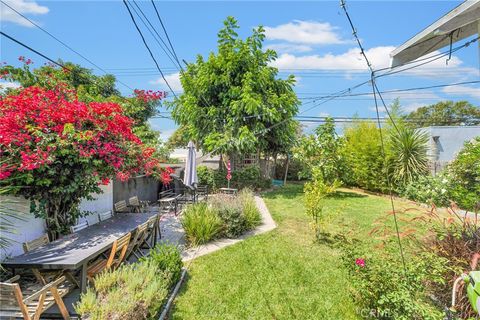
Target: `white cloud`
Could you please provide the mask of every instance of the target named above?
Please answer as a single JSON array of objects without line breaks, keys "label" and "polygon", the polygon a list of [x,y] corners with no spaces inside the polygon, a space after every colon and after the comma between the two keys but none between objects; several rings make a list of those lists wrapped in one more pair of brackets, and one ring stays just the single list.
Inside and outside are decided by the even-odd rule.
[{"label": "white cloud", "polygon": [[[282,53],[275,62],[271,65],[283,70],[294,69],[338,70],[345,70],[345,75],[347,79],[353,74],[359,72],[367,72],[368,68],[364,59],[358,48],[352,48],[343,53],[337,54],[328,53],[321,55],[317,54],[309,55],[296,55],[289,53]],[[390,72],[402,71],[395,74],[395,76],[400,75],[412,76],[426,78],[460,78],[474,76],[478,76],[478,69],[471,67],[466,67],[461,59],[456,56],[452,56],[447,65],[445,57],[420,66],[418,65],[426,62],[426,58],[439,54],[439,52],[435,51],[428,55],[421,58],[421,61],[407,65],[401,68],[380,70],[377,74],[378,75]],[[390,52],[396,47],[390,46],[379,46],[364,51],[372,65],[374,70],[389,68],[390,64]],[[408,70],[401,71],[403,68]]]},{"label": "white cloud", "polygon": [[[171,74],[165,75],[165,78],[172,89],[174,91],[183,91],[183,88],[180,81],[180,77],[179,72]],[[169,89],[162,77],[161,77],[156,80],[150,81],[150,84],[156,85],[160,85],[164,90],[168,90]]]},{"label": "white cloud", "polygon": [[[19,12],[25,15],[30,15],[28,14],[37,15],[41,15],[49,13],[49,8],[45,6],[39,5],[36,1],[20,0],[5,0],[3,1]],[[25,19],[9,8],[5,5],[1,4],[0,17],[2,21],[6,21],[18,24],[27,27],[33,27],[33,25]]]},{"label": "white cloud", "polygon": [[469,86],[452,86],[450,87],[446,87],[442,89],[443,92],[447,94],[453,95],[457,95],[470,96],[477,99],[480,99],[480,88],[477,88]]},{"label": "white cloud", "polygon": [[314,50],[311,46],[299,44],[279,43],[277,44],[270,44],[265,46],[265,49],[271,49],[276,51],[277,52],[287,53],[288,52],[308,52]]},{"label": "white cloud", "polygon": [[415,111],[419,108],[425,106],[433,104],[433,102],[413,102],[402,106],[403,111],[409,113]]},{"label": "white cloud", "polygon": [[[360,49],[352,48],[344,53],[336,55],[331,53],[328,53],[324,55],[311,55],[297,56],[287,53],[281,54],[276,61],[271,64],[280,69],[310,69],[333,70],[360,71],[368,70],[366,63],[360,53]],[[390,46],[385,46],[383,47],[376,47],[366,51],[367,56],[375,69],[388,67],[390,60],[389,53],[396,47]]]},{"label": "white cloud", "polygon": [[21,85],[15,82],[0,82],[0,92],[1,92],[9,88],[11,88],[13,89],[21,87]]},{"label": "white cloud", "polygon": [[338,27],[333,26],[327,22],[293,20],[295,21],[273,27],[265,26],[265,34],[267,39],[272,40],[280,40],[292,43],[323,45],[341,44],[349,42],[341,38],[337,31]]}]

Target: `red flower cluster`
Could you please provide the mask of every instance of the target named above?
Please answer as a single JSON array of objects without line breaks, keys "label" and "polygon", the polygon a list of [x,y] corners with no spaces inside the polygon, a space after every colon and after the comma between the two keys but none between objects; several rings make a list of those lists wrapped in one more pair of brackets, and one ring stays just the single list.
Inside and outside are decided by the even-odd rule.
[{"label": "red flower cluster", "polygon": [[134,94],[137,98],[145,103],[154,102],[158,101],[165,98],[167,95],[167,93],[163,91],[159,91],[147,90],[134,89]]},{"label": "red flower cluster", "polygon": [[26,64],[27,65],[33,64],[33,61],[31,59],[27,59],[23,56],[19,56],[18,60]]},{"label": "red flower cluster", "polygon": [[56,90],[49,90],[37,87],[28,87],[16,95],[0,97],[0,157],[7,159],[8,163],[0,165],[0,180],[7,178],[16,172],[20,173],[37,169],[52,163],[68,154],[82,161],[91,160],[92,165],[97,166],[98,177],[102,184],[108,183],[107,177],[115,173],[120,180],[127,181],[131,174],[144,171],[147,175],[159,171],[159,162],[153,156],[155,150],[151,148],[145,148],[139,139],[132,131],[133,119],[123,115],[121,106],[115,103],[105,102],[101,103],[97,102],[85,103],[77,100],[74,92],[60,87]]},{"label": "red flower cluster", "polygon": [[161,173],[161,180],[162,180],[164,185],[169,185],[172,180],[171,174],[175,173],[174,172],[174,170],[170,167],[166,167]]}]

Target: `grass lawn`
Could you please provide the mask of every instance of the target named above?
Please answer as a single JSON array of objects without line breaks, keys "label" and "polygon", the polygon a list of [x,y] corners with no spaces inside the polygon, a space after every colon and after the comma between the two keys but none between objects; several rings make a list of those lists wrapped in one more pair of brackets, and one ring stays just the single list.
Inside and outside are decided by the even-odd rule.
[{"label": "grass lawn", "polygon": [[[265,234],[250,238],[240,243],[194,260],[189,267],[189,278],[176,300],[172,315],[174,319],[359,319],[353,300],[349,292],[349,280],[340,260],[340,251],[326,244],[313,243],[313,234],[304,210],[302,184],[291,184],[279,190],[263,194],[265,202],[278,225],[277,229]],[[361,194],[344,189],[328,200],[327,210],[334,210],[337,214],[330,231],[335,232],[350,230],[357,238],[364,239],[372,238],[368,234],[374,220],[390,211],[390,204],[387,198]],[[397,203],[405,207],[407,203]]]}]

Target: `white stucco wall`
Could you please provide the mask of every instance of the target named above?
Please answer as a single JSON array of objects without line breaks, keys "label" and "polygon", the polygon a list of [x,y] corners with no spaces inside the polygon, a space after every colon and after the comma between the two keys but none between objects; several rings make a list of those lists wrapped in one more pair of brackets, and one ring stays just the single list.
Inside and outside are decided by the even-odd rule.
[{"label": "white stucco wall", "polygon": [[[465,142],[469,141],[478,136],[480,136],[480,126],[434,126],[419,129],[426,132],[429,136],[429,156],[432,161],[448,162],[454,160],[457,154],[463,147]],[[437,136],[436,140],[433,139]]]},{"label": "white stucco wall", "polygon": [[[45,233],[45,223],[43,219],[35,218],[29,212],[30,204],[26,199],[17,197],[1,197],[2,199],[6,199],[9,201],[9,205],[23,213],[24,213],[24,220],[11,220],[15,225],[16,233],[12,235],[4,235],[13,240],[13,244],[6,250],[0,253],[0,260],[7,256],[15,256],[23,253],[22,243],[37,238]],[[96,199],[92,201],[81,201],[80,209],[84,211],[91,211],[96,213],[81,219],[82,220],[87,219],[91,223],[96,223],[98,220],[97,213],[113,209],[113,186],[111,182],[108,186],[101,186],[103,193],[95,196]]]}]

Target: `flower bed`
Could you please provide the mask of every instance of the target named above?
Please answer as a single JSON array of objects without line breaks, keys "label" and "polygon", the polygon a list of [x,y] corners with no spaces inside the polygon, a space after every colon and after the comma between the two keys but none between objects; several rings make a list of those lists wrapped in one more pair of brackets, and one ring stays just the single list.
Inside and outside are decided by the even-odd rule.
[{"label": "flower bed", "polygon": [[256,206],[253,194],[250,190],[245,189],[240,192],[238,196],[222,195],[214,195],[205,203],[200,203],[189,205],[186,209],[182,221],[182,225],[185,231],[187,239],[190,245],[198,245],[206,243],[214,239],[223,237],[232,238],[237,238],[245,232],[254,228],[261,223],[261,214]]},{"label": "flower bed", "polygon": [[138,263],[125,265],[116,270],[103,273],[95,278],[94,286],[89,288],[87,292],[81,296],[81,300],[76,306],[76,311],[81,315],[82,319],[96,320],[113,319],[150,319],[156,316],[165,302],[171,289],[180,278],[182,265],[180,252],[174,245],[164,244],[158,244],[151,252],[149,257],[141,259]]}]

